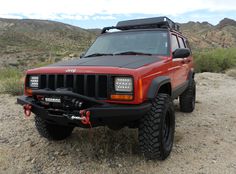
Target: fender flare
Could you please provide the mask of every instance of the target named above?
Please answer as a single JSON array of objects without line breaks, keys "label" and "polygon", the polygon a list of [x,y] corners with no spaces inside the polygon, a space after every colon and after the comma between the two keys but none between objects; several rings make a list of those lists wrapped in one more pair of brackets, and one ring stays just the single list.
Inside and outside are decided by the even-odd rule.
[{"label": "fender flare", "polygon": [[156,97],[159,90],[162,85],[166,84],[171,82],[170,78],[167,76],[161,76],[154,78],[152,81],[147,94],[147,98],[150,99],[154,99]]},{"label": "fender flare", "polygon": [[194,70],[190,70],[188,76],[189,84],[192,83],[193,79],[194,81],[195,74]]}]

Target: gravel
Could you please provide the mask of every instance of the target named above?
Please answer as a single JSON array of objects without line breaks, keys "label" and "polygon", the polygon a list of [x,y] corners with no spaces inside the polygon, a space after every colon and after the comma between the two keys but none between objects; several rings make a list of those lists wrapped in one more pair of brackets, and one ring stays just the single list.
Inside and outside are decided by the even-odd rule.
[{"label": "gravel", "polygon": [[72,136],[65,140],[55,142],[47,140],[39,136],[34,126],[34,120],[32,115],[30,118],[25,118],[23,114],[22,107],[16,104],[16,97],[12,97],[8,95],[0,95],[0,173],[59,173],[71,174],[76,173],[98,174],[103,173],[125,173],[129,174],[150,173],[194,173],[198,174],[211,173],[229,173],[236,174],[236,168],[236,80],[224,74],[208,73],[196,74],[197,88],[197,100],[195,112],[188,114],[179,112],[178,102],[175,100],[176,114],[176,127],[175,140],[173,150],[169,158],[164,161],[147,161],[138,151],[137,130],[134,130],[125,128],[119,131],[112,131],[105,127],[95,128],[90,130],[77,128],[73,132]]}]

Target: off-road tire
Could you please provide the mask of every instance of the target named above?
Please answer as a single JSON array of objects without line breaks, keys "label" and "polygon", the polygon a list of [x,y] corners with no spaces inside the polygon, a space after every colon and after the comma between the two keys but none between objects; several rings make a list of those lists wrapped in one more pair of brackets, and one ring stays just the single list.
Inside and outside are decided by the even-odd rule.
[{"label": "off-road tire", "polygon": [[153,100],[151,109],[150,110],[140,121],[139,132],[139,143],[141,152],[142,152],[147,159],[157,159],[162,160],[166,159],[169,155],[172,149],[174,139],[175,125],[175,114],[174,110],[173,103],[170,96],[167,94],[161,93],[160,92],[154,100]]},{"label": "off-road tire", "polygon": [[187,89],[180,95],[179,99],[180,107],[180,111],[183,112],[189,113],[193,111],[195,109],[196,93],[196,84],[194,80],[195,79],[191,80]]},{"label": "off-road tire", "polygon": [[51,124],[47,122],[42,118],[39,116],[35,116],[35,125],[38,131],[41,136],[50,140],[61,140],[65,139],[70,136],[72,132],[74,127],[63,126],[61,125]]}]

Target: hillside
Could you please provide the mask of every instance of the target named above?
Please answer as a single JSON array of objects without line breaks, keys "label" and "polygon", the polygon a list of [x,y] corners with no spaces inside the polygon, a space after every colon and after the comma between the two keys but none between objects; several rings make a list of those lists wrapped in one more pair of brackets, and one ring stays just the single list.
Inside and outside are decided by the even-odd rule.
[{"label": "hillside", "polygon": [[[43,62],[47,63],[47,61],[57,61],[63,58],[77,56],[89,46],[99,33],[101,29],[90,29],[88,30],[58,22],[44,20],[22,19],[24,20],[12,19],[6,19],[0,18],[0,67],[9,65],[20,67],[30,66]],[[214,26],[207,22],[191,22],[180,24],[182,32],[188,37],[193,49],[193,50],[211,48],[224,47],[222,48],[236,47],[236,21],[231,19],[225,18],[215,26]]]},{"label": "hillside", "polygon": [[222,20],[215,26],[207,22],[201,22],[203,23],[197,22],[190,22],[182,24],[180,24],[181,31],[188,37],[193,49],[217,48],[222,47],[220,48],[225,48],[236,47],[236,21],[231,19],[226,18]]},{"label": "hillside", "polygon": [[4,19],[0,18],[0,65],[9,64],[16,65],[33,64],[39,59],[43,61],[49,58],[59,59],[65,56],[72,54],[78,54],[88,47],[95,38],[95,33],[86,30],[81,28],[57,22],[41,20],[23,19],[25,20],[9,19]]}]

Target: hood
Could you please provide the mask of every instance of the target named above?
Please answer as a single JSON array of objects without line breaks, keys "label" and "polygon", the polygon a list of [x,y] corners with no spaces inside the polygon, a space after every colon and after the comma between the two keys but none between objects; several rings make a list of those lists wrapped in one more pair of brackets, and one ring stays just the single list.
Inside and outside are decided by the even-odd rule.
[{"label": "hood", "polygon": [[61,66],[97,66],[116,67],[123,68],[136,69],[145,65],[147,65],[162,60],[161,58],[154,56],[145,56],[135,55],[129,56],[131,55],[124,55],[120,56],[105,56],[93,57],[70,60],[71,61],[64,61],[49,65],[50,67]]}]

